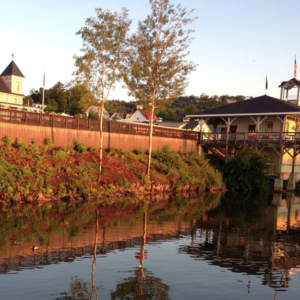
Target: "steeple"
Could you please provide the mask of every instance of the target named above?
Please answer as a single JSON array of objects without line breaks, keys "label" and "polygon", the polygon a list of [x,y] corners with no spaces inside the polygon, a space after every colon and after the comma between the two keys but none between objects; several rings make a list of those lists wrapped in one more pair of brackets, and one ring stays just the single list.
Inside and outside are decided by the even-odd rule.
[{"label": "steeple", "polygon": [[11,62],[7,67],[2,73],[0,76],[2,77],[3,76],[15,76],[25,78],[25,77],[20,70],[14,61],[11,61]]}]

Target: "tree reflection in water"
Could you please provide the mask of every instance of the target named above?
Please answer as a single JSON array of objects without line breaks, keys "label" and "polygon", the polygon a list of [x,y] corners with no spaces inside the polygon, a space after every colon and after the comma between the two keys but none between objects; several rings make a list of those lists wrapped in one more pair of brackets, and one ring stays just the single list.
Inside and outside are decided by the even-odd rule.
[{"label": "tree reflection in water", "polygon": [[154,277],[152,272],[144,268],[144,261],[146,257],[147,253],[145,247],[146,247],[147,227],[147,217],[148,213],[144,211],[143,226],[143,234],[141,248],[140,252],[135,256],[140,260],[140,264],[139,268],[134,271],[134,276],[130,276],[130,277],[123,280],[117,284],[116,290],[111,292],[111,300],[123,299],[146,300],[154,299],[165,300],[170,299],[169,294],[170,289],[168,285],[164,284],[160,278]]},{"label": "tree reflection in water", "polygon": [[68,293],[62,293],[65,294],[63,297],[56,298],[52,300],[86,300],[90,299],[90,300],[94,299],[93,297],[94,293],[96,297],[95,299],[98,300],[98,289],[95,285],[95,273],[97,257],[98,234],[99,229],[98,216],[98,212],[99,211],[95,210],[95,235],[93,251],[93,259],[91,276],[91,284],[89,284],[81,279],[77,277],[71,279],[69,294],[68,296]]}]

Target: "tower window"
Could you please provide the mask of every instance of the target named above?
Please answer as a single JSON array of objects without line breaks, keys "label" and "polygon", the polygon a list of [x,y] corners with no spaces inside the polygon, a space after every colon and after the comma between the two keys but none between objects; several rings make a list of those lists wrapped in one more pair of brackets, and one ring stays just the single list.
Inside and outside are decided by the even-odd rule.
[{"label": "tower window", "polygon": [[16,82],[16,91],[19,91],[19,82]]}]

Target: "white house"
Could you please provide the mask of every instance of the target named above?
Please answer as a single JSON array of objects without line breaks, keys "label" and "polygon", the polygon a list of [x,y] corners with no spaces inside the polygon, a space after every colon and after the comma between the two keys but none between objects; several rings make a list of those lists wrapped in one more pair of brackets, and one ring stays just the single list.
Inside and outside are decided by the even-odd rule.
[{"label": "white house", "polygon": [[[87,109],[86,114],[87,118],[88,117],[90,112],[95,113],[100,117],[101,111],[101,107],[99,106],[92,105]],[[106,109],[104,107],[103,115],[105,120],[107,120],[111,117],[110,116]]]}]

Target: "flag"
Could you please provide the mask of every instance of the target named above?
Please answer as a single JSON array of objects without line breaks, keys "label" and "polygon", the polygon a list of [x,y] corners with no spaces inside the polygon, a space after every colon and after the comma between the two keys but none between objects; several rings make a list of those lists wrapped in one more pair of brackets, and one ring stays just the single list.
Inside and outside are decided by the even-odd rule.
[{"label": "flag", "polygon": [[266,74],[266,81],[265,90],[269,89],[268,88],[268,79]]},{"label": "flag", "polygon": [[294,76],[296,79],[297,75],[297,68],[296,55],[295,57],[294,70]]},{"label": "flag", "polygon": [[44,72],[43,81],[43,87],[45,87],[45,74]]}]

